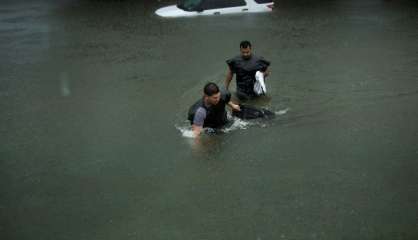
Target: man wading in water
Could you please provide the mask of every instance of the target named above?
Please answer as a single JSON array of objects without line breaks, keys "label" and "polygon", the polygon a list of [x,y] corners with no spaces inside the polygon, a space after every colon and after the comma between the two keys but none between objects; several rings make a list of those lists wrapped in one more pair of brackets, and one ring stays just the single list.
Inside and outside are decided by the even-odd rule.
[{"label": "man wading in water", "polygon": [[239,100],[243,101],[251,99],[257,96],[254,91],[254,83],[257,81],[255,76],[257,71],[260,71],[264,73],[264,77],[268,76],[268,69],[270,62],[261,57],[252,54],[251,43],[248,41],[242,41],[240,44],[240,55],[230,59],[225,62],[228,64],[228,70],[225,82],[225,87],[227,91],[234,74],[236,74],[236,94]]},{"label": "man wading in water", "polygon": [[232,95],[228,92],[224,93],[220,91],[218,86],[214,83],[210,82],[205,85],[203,91],[204,94],[202,99],[199,100],[194,104],[190,107],[188,114],[188,119],[192,125],[192,130],[195,137],[199,136],[203,129],[204,128],[211,128],[215,129],[223,127],[228,121],[227,117],[227,113],[225,107],[227,105],[234,111],[240,111],[240,106],[230,101]]}]

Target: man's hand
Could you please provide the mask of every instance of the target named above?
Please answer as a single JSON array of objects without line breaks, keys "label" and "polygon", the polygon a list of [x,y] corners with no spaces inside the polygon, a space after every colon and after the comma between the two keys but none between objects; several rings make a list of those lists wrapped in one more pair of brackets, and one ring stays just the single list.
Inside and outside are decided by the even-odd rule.
[{"label": "man's hand", "polygon": [[270,73],[269,69],[265,69],[267,70],[263,72],[265,78],[270,75]]},{"label": "man's hand", "polygon": [[193,124],[192,127],[193,134],[195,138],[199,137],[203,129],[203,128],[202,126],[198,126]]},{"label": "man's hand", "polygon": [[238,104],[234,104],[232,101],[227,104],[231,107],[231,109],[234,111],[241,111],[240,106]]}]

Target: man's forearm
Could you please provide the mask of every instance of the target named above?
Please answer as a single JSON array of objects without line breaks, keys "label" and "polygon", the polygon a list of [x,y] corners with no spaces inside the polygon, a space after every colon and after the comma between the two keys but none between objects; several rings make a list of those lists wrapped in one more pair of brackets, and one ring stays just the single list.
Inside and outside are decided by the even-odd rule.
[{"label": "man's forearm", "polygon": [[240,111],[240,106],[239,105],[234,103],[231,101],[226,104],[234,111]]},{"label": "man's forearm", "polygon": [[193,123],[192,127],[192,131],[195,138],[196,137],[200,136],[201,133],[203,128],[200,126],[194,125]]}]

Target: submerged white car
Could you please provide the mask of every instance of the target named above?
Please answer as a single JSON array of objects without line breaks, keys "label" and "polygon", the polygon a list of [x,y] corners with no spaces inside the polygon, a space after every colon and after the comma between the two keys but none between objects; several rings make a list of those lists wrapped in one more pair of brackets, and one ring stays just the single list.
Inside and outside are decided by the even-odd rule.
[{"label": "submerged white car", "polygon": [[173,5],[165,7],[158,9],[155,13],[162,17],[188,17],[195,16],[216,15],[237,13],[254,12],[269,12],[273,10],[274,4],[273,0],[181,0],[177,5]]}]

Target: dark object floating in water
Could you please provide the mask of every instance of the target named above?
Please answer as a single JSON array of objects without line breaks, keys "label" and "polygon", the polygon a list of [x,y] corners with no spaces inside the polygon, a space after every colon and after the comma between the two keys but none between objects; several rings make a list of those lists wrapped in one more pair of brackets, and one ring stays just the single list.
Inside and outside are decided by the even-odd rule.
[{"label": "dark object floating in water", "polygon": [[232,115],[241,119],[260,119],[258,118],[265,119],[271,119],[275,117],[275,113],[268,110],[264,108],[257,108],[253,106],[245,105],[240,104],[240,107],[241,111],[234,111],[233,110]]}]

